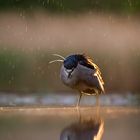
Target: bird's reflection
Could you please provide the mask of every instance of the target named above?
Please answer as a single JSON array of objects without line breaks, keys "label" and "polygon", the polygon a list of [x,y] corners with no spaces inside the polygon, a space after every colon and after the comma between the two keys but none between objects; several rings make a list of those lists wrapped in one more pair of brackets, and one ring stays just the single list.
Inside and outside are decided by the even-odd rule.
[{"label": "bird's reflection", "polygon": [[65,128],[64,129],[61,133],[60,138],[60,140],[101,140],[104,130],[104,123],[103,118],[102,120],[99,116],[95,118],[95,115],[93,119],[93,117],[87,118],[88,117],[83,117],[83,118],[80,116],[79,120],[76,122],[72,124]]}]

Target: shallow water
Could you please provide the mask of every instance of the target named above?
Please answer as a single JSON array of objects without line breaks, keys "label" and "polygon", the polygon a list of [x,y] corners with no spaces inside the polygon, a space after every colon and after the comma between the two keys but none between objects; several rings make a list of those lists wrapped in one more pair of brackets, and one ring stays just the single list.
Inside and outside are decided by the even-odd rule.
[{"label": "shallow water", "polygon": [[17,108],[13,107],[8,108],[4,107],[5,108],[0,108],[0,140],[39,140],[92,140],[93,138],[97,140],[101,139],[104,140],[133,140],[139,140],[140,136],[139,129],[140,131],[140,108],[132,107],[105,107],[97,108],[83,107],[78,110],[75,108],[31,108],[27,108],[21,107]]}]

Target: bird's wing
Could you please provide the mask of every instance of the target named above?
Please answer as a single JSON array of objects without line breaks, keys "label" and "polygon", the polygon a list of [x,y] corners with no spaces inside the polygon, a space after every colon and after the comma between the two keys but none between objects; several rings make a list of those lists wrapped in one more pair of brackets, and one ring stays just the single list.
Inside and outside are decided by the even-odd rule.
[{"label": "bird's wing", "polygon": [[[101,75],[101,72],[98,66],[94,63],[92,59],[84,54],[80,55],[79,56],[80,60],[79,58],[79,64],[94,70],[93,76],[97,78],[94,78],[97,79],[99,86],[100,89],[103,93],[104,91],[104,82]],[[95,82],[97,80],[93,81]],[[90,76],[89,79],[91,78]],[[90,84],[89,82],[88,84]]]},{"label": "bird's wing", "polygon": [[104,82],[101,76],[101,72],[98,66],[94,63],[92,59],[88,58],[87,57],[87,62],[88,64],[93,66],[96,71],[96,73],[102,83],[103,85],[104,83]]},{"label": "bird's wing", "polygon": [[94,74],[95,77],[96,75],[99,81],[99,83],[101,87],[102,92],[104,93],[105,92],[104,89],[104,83],[103,79],[101,75],[101,72],[98,66],[94,63],[92,59],[88,58],[87,59],[88,63],[93,66],[96,71]]}]

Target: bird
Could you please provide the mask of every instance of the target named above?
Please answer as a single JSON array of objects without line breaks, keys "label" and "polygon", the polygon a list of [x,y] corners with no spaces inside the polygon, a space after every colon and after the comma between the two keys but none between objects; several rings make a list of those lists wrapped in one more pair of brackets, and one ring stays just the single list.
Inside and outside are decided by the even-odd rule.
[{"label": "bird", "polygon": [[73,89],[75,89],[79,91],[80,95],[77,102],[77,106],[78,108],[83,94],[90,95],[95,95],[98,97],[101,93],[105,93],[104,86],[104,82],[102,77],[101,72],[99,68],[93,61],[90,57],[85,54],[71,54],[66,57],[64,57],[58,54],[54,54],[52,55],[57,56],[61,58],[56,60],[50,61],[50,63],[57,62],[62,62],[62,65],[60,71],[60,78],[64,85],[65,85]]}]

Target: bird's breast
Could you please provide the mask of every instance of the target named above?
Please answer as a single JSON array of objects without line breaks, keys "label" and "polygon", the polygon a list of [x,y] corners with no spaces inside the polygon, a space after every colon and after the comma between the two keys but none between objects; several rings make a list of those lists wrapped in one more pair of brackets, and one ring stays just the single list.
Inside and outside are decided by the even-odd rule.
[{"label": "bird's breast", "polygon": [[76,89],[80,91],[83,91],[89,88],[89,87],[85,82],[83,78],[89,74],[89,72],[87,73],[85,69],[83,72],[83,68],[82,70],[80,66],[79,66],[72,71],[71,74],[70,78],[69,76],[69,72],[71,71],[69,71],[66,69],[65,68],[63,65],[61,68],[60,75],[60,77],[63,83],[68,86],[72,88]]},{"label": "bird's breast", "polygon": [[69,74],[70,71],[68,70],[63,66],[62,65],[60,73],[60,77],[63,83],[66,85],[70,87],[75,88],[76,84],[77,85],[79,77],[79,73],[78,73],[77,69],[75,69],[72,71],[70,77]]}]

